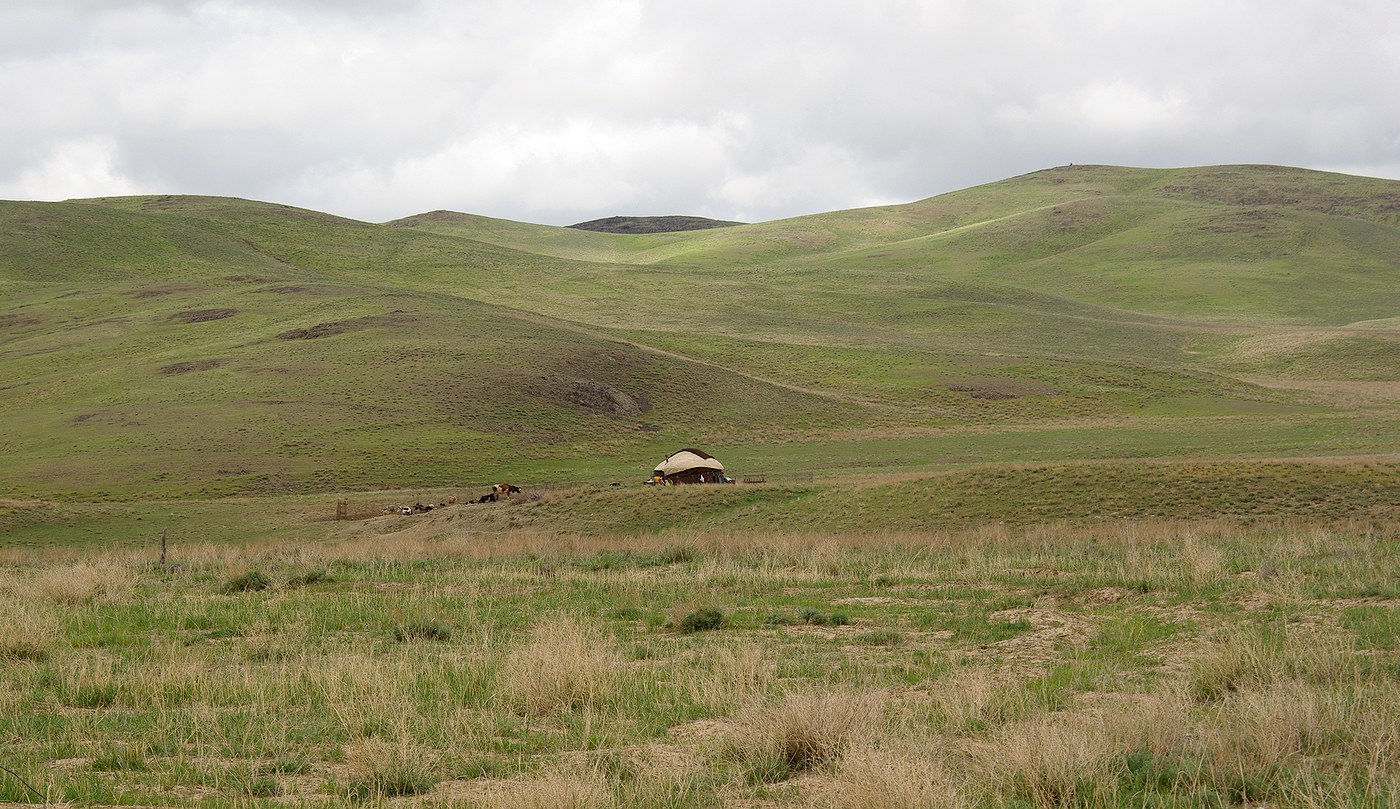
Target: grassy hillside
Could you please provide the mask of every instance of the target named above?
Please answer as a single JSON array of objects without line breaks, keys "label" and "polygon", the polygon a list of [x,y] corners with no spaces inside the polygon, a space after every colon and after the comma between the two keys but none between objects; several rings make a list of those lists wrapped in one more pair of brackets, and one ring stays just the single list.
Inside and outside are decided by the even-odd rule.
[{"label": "grassy hillside", "polygon": [[1066,166],[913,203],[686,233],[607,234],[438,212],[378,225],[278,205],[223,198],[135,197],[52,203],[0,203],[0,421],[5,461],[0,497],[126,500],[476,484],[503,476],[529,481],[634,480],[675,447],[703,445],[739,466],[827,478],[872,469],[919,473],[984,462],[1363,455],[1394,452],[1400,385],[1394,359],[1400,352],[1400,183],[1264,166],[1166,170]]}]

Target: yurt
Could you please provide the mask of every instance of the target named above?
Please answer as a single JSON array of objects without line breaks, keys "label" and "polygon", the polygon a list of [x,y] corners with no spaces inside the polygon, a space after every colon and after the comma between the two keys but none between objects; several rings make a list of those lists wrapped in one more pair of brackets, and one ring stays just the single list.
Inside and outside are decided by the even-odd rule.
[{"label": "yurt", "polygon": [[698,449],[686,448],[671,454],[655,468],[649,483],[660,484],[723,483],[730,481],[724,475],[724,465],[712,456]]}]

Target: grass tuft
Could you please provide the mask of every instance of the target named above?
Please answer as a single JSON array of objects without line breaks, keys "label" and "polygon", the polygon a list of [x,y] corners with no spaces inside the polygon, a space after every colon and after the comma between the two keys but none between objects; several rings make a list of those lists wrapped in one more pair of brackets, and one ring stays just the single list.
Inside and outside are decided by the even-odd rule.
[{"label": "grass tuft", "polygon": [[725,615],[721,610],[713,608],[703,608],[688,613],[677,623],[676,628],[682,633],[692,633],[717,629],[721,628],[725,622]]},{"label": "grass tuft", "polygon": [[453,635],[452,628],[439,621],[433,620],[411,621],[393,628],[392,635],[395,641],[400,643],[414,640],[449,641]]},{"label": "grass tuft", "polygon": [[123,600],[131,595],[136,587],[136,576],[130,569],[109,561],[93,563],[81,563],[45,568],[35,576],[34,587],[40,594],[60,604],[74,605],[96,602],[114,602]]},{"label": "grass tuft", "polygon": [[401,735],[395,740],[374,737],[347,744],[345,748],[346,778],[345,791],[354,798],[366,801],[420,794],[431,790],[438,781],[435,756],[431,751],[416,744],[406,735]]},{"label": "grass tuft", "polygon": [[231,578],[224,583],[221,589],[225,594],[233,594],[243,592],[251,592],[265,590],[272,586],[272,581],[266,574],[259,570],[252,570]]},{"label": "grass tuft", "polygon": [[753,781],[778,781],[796,774],[835,763],[855,741],[869,739],[879,733],[883,724],[884,695],[877,692],[841,692],[827,694],[791,693],[775,704],[751,708],[742,720],[729,749],[749,766]]},{"label": "grass tuft", "polygon": [[524,643],[508,654],[501,677],[500,689],[506,701],[514,707],[527,713],[539,714],[595,707],[613,693],[624,673],[625,657],[616,640],[595,627],[582,623],[567,615],[555,614],[536,623]]},{"label": "grass tuft", "polygon": [[0,596],[0,609],[6,617],[0,623],[0,659],[42,661],[48,658],[61,638],[61,629],[58,619],[49,610]]}]

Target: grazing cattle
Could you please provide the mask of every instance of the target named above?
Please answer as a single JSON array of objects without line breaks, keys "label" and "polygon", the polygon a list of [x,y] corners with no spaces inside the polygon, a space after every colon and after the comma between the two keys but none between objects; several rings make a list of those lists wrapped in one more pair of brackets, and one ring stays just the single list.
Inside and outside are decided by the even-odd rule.
[{"label": "grazing cattle", "polygon": [[493,491],[481,496],[476,502],[477,503],[497,502],[499,499],[499,495],[494,491]]},{"label": "grazing cattle", "polygon": [[507,483],[500,483],[493,485],[492,490],[494,494],[508,496],[515,493],[521,493],[521,488]]}]

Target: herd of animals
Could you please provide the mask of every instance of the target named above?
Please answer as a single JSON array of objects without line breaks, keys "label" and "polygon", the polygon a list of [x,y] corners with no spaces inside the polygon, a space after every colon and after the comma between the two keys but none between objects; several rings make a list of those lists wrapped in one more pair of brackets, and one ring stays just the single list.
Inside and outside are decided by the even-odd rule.
[{"label": "herd of animals", "polygon": [[[412,505],[390,506],[383,509],[384,514],[398,513],[407,516],[431,511],[435,509],[456,505],[458,499],[454,496],[438,504],[425,504],[416,502]],[[507,497],[523,492],[520,487],[507,483],[500,483],[492,485],[491,490],[471,503],[476,504],[497,502],[503,497]]]}]

